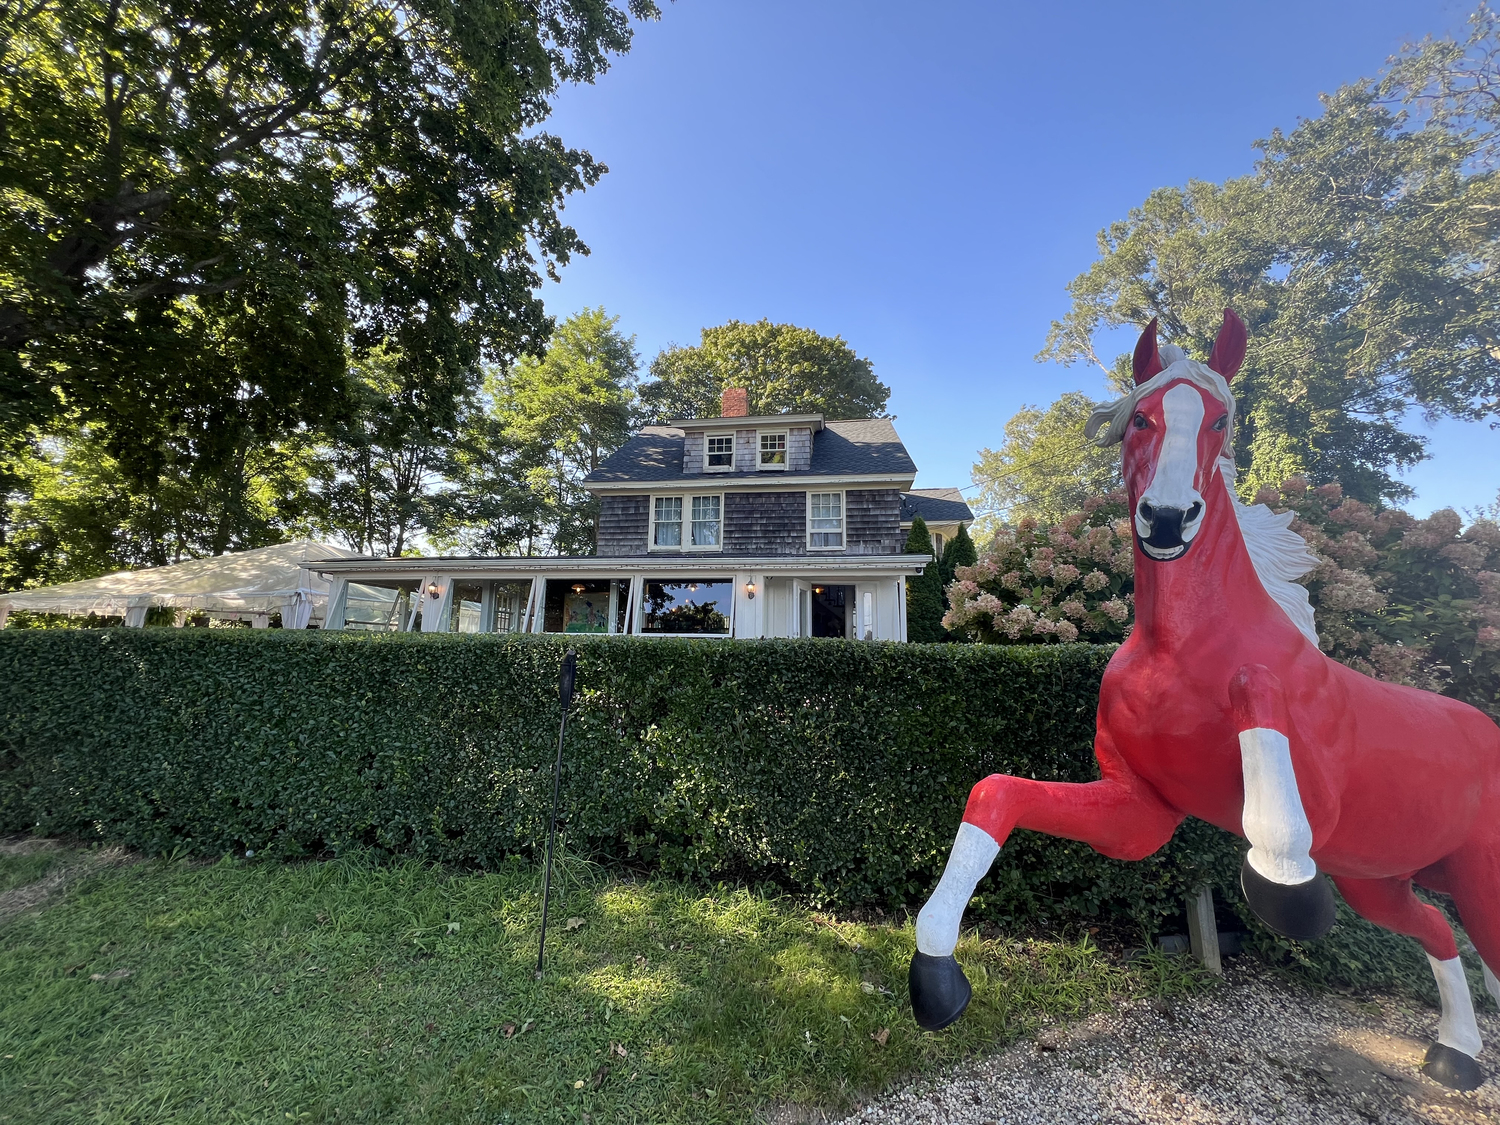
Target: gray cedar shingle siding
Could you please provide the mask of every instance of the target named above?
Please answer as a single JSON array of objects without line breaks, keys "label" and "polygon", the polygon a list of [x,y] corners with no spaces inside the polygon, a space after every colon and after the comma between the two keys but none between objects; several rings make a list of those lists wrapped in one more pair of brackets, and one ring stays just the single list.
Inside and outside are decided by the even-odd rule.
[{"label": "gray cedar shingle siding", "polygon": [[795,427],[788,430],[787,472],[809,471],[811,464],[813,438],[811,429],[806,427]]},{"label": "gray cedar shingle siding", "polygon": [[904,542],[900,526],[900,492],[895,489],[875,489],[871,490],[849,490],[845,492],[846,540],[848,554],[893,555],[902,553]]},{"label": "gray cedar shingle siding", "polygon": [[751,472],[757,470],[758,450],[757,431],[753,429],[741,429],[736,431],[735,452],[735,462],[734,467],[736,472]]},{"label": "gray cedar shingle siding", "polygon": [[724,550],[726,554],[751,555],[806,555],[806,492],[793,492],[727,492],[724,497]]},{"label": "gray cedar shingle siding", "polygon": [[702,474],[704,467],[704,451],[705,435],[703,431],[688,431],[684,433],[683,450],[683,475]]},{"label": "gray cedar shingle siding", "polygon": [[644,556],[648,546],[650,496],[644,495],[606,495],[601,498],[601,507],[599,519],[597,554],[601,556]]}]

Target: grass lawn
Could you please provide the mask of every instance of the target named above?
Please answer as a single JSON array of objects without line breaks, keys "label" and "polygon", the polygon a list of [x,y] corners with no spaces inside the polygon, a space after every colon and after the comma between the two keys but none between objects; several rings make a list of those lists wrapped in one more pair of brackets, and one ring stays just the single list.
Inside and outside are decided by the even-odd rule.
[{"label": "grass lawn", "polygon": [[[742,1122],[784,1103],[835,1108],[911,1072],[996,1048],[1050,1018],[1076,1016],[1116,996],[1181,992],[1201,980],[1182,962],[1152,956],[1123,968],[1090,944],[966,936],[959,949],[977,998],[957,1028],[935,1036],[917,1029],[905,998],[905,970],[914,944],[910,924],[847,923],[747,890],[616,879],[577,861],[566,863],[555,891],[546,977],[534,980],[540,880],[535,866],[519,864],[489,874],[459,873],[413,862],[388,867],[349,858],[296,865],[225,860],[216,864],[149,861],[97,865],[47,905],[0,922],[0,1123],[105,1122]],[[88,852],[0,855],[0,890],[88,860]]]}]

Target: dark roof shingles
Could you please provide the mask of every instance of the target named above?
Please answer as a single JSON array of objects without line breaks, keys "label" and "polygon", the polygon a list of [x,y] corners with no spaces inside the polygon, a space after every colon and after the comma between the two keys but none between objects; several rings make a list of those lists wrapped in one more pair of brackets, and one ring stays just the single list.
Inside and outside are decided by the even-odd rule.
[{"label": "dark roof shingles", "polygon": [[[814,437],[810,473],[814,475],[872,474],[893,475],[916,475],[916,468],[889,419],[830,421]],[[683,478],[683,430],[670,427],[646,426],[584,479],[588,482],[657,482],[704,479],[699,473]],[[714,474],[714,480],[762,478],[765,474],[755,471],[744,473]],[[787,473],[794,478],[803,474]]]}]

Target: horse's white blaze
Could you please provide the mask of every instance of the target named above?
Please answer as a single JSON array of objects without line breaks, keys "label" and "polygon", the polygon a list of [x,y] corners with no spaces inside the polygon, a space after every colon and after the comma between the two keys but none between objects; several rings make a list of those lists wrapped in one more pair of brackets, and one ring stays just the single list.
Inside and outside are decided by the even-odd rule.
[{"label": "horse's white blaze", "polygon": [[1252,845],[1246,859],[1261,876],[1281,885],[1297,885],[1311,880],[1318,871],[1310,856],[1313,833],[1300,798],[1286,734],[1269,728],[1253,728],[1239,733],[1245,796],[1242,820],[1243,832]]},{"label": "horse's white blaze", "polygon": [[948,862],[937,888],[919,913],[916,924],[916,943],[919,951],[929,956],[942,957],[951,955],[957,943],[963,912],[978,883],[988,870],[999,850],[999,846],[989,834],[966,821],[960,825]]},{"label": "horse's white blaze", "polygon": [[1439,990],[1442,1010],[1436,1041],[1476,1058],[1483,1047],[1475,1017],[1468,985],[1460,957],[1440,961],[1429,954],[1428,958]]},{"label": "horse's white blaze", "polygon": [[[1143,549],[1152,557],[1164,559],[1179,556],[1202,525],[1204,508],[1201,495],[1194,486],[1199,431],[1205,415],[1204,402],[1199,392],[1189,384],[1180,384],[1169,389],[1163,397],[1165,432],[1152,479],[1141,496],[1141,502],[1153,508],[1174,508],[1193,515],[1184,517],[1180,535],[1185,546],[1162,550],[1143,543]],[[1151,535],[1150,521],[1143,518],[1139,504],[1134,517],[1137,532],[1143,541]]]}]

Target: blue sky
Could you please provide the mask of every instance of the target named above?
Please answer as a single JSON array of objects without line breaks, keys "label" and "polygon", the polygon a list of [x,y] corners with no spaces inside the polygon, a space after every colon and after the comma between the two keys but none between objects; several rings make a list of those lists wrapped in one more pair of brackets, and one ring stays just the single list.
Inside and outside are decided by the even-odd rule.
[{"label": "blue sky", "polygon": [[[1308,0],[1246,4],[837,3],[830,0],[678,0],[658,23],[639,26],[633,50],[593,86],[565,89],[546,128],[609,164],[601,184],[570,201],[565,215],[593,250],[543,289],[549,310],[560,316],[602,303],[636,339],[645,363],[666,343],[694,344],[705,325],[767,317],[844,337],[893,389],[889,410],[921,470],[918,487],[966,486],[978,449],[999,444],[1004,423],[1023,403],[1045,404],[1067,389],[1102,394],[1102,379],[1093,370],[1034,362],[1051,321],[1067,309],[1066,283],[1096,258],[1096,233],[1160,186],[1244,174],[1254,164],[1253,140],[1318,112],[1317,94],[1376,70],[1404,41],[1462,29],[1470,5],[1442,0]],[[1418,510],[1488,503],[1500,485],[1500,432],[1444,422],[1434,430],[1433,459],[1410,474]],[[1123,336],[1100,341],[1107,355],[1129,347]]]}]

